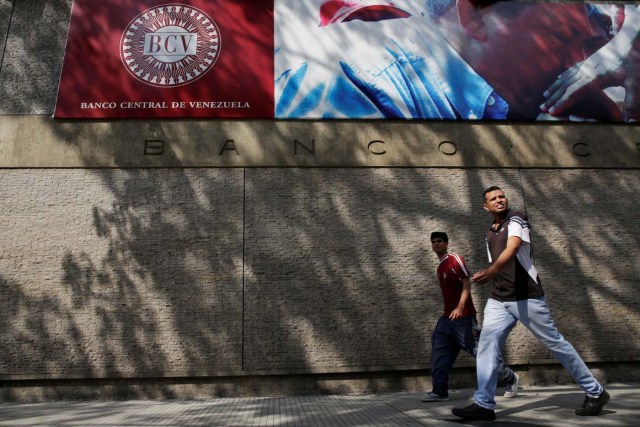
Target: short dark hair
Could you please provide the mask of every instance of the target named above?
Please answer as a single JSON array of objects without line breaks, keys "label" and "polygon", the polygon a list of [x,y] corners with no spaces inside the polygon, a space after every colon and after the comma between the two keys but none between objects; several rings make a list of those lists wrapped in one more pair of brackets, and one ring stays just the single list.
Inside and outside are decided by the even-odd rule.
[{"label": "short dark hair", "polygon": [[446,233],[447,232],[437,231],[431,233],[431,239],[432,241],[437,238],[442,238],[442,240],[446,243],[448,243],[448,237]]},{"label": "short dark hair", "polygon": [[486,198],[486,195],[491,192],[496,191],[498,190],[503,191],[500,187],[493,185],[495,186],[491,186],[484,190],[483,195],[483,200],[487,199]]}]

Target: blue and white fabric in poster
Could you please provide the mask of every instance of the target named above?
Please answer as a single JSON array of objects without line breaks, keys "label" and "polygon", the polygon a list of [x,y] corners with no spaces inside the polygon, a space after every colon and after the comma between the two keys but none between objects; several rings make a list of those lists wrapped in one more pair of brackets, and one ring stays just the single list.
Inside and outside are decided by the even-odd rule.
[{"label": "blue and white fabric in poster", "polygon": [[[471,0],[449,1],[309,0],[275,0],[275,117],[306,119],[383,119],[488,120],[548,120],[623,121],[625,89],[615,82],[593,89],[579,88],[577,94],[573,78],[577,72],[590,76],[588,68],[598,52],[610,49],[610,44],[622,35],[634,39],[640,28],[636,7],[571,3],[500,2],[480,9]],[[599,61],[612,64],[621,62],[612,56]]]}]

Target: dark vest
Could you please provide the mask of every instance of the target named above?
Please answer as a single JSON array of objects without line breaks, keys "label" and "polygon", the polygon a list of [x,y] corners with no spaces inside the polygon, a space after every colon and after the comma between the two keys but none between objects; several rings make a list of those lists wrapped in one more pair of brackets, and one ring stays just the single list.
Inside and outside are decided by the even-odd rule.
[{"label": "dark vest", "polygon": [[[518,260],[516,255],[511,260],[504,265],[493,278],[493,286],[491,297],[500,301],[514,301],[543,296],[544,294],[539,278],[538,281],[534,280]],[[516,212],[509,210],[505,219],[495,232],[491,227],[486,234],[486,242],[493,261],[495,261],[506,248],[508,237],[508,228],[509,224],[514,218],[521,220],[528,226],[528,218],[524,212]]]}]

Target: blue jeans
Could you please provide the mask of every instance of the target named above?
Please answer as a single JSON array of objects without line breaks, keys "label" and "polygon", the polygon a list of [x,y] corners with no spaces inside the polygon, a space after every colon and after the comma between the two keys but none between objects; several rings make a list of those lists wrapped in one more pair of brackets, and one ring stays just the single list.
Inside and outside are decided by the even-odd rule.
[{"label": "blue jeans", "polygon": [[484,313],[483,330],[480,338],[477,359],[477,373],[478,389],[474,395],[474,400],[478,405],[491,410],[495,408],[495,395],[500,355],[499,349],[503,346],[510,332],[518,321],[528,328],[551,352],[556,359],[565,367],[575,382],[581,386],[585,393],[591,396],[599,396],[604,389],[594,377],[574,348],[558,331],[547,307],[545,297],[540,297],[518,301],[501,302],[491,298],[487,302]]},{"label": "blue jeans", "polygon": [[[480,330],[475,316],[466,316],[458,319],[452,320],[445,316],[441,316],[432,334],[432,348],[431,367],[433,392],[441,396],[448,396],[448,387],[449,373],[455,362],[460,351],[464,351],[475,357],[477,352]],[[511,384],[514,380],[514,375],[512,370],[502,362],[500,355],[498,355],[500,368],[498,374],[501,380]]]}]

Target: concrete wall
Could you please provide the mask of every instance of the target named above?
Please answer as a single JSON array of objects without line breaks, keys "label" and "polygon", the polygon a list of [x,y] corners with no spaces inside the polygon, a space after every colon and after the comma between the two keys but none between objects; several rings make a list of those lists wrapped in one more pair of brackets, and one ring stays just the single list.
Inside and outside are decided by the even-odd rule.
[{"label": "concrete wall", "polygon": [[[338,123],[223,121],[59,122],[51,120],[72,1],[46,0],[0,0],[0,125],[0,398],[25,400],[78,397],[176,397],[303,392],[347,392],[428,388],[430,334],[443,305],[434,277],[436,262],[427,237],[435,228],[449,231],[452,250],[462,253],[473,271],[487,265],[482,235],[490,219],[481,209],[481,189],[496,183],[506,190],[514,207],[527,209],[534,228],[533,239],[536,260],[557,325],[604,381],[637,380],[640,344],[630,337],[639,336],[640,234],[640,132],[634,125],[513,125],[343,122]],[[515,328],[504,353],[527,382],[568,382],[567,376],[525,329]],[[474,385],[473,360],[462,355],[452,385]],[[490,289],[478,285],[472,292],[480,309]],[[147,151],[149,141],[163,141],[161,152]],[[312,154],[294,141],[309,145],[314,139],[316,149]],[[220,150],[232,138],[236,150]]]},{"label": "concrete wall", "polygon": [[[481,189],[495,182],[506,188],[514,206],[527,208],[533,222],[535,255],[557,324],[588,362],[632,362],[640,359],[640,346],[631,337],[640,334],[637,254],[640,242],[638,186],[640,175],[637,170],[516,170],[399,168],[320,169],[11,169],[0,172],[1,218],[0,272],[2,307],[0,314],[0,370],[3,380],[110,378],[202,377],[427,369],[429,362],[429,334],[441,310],[440,294],[433,277],[436,262],[427,238],[430,231],[443,228],[450,233],[452,249],[463,253],[473,271],[486,264],[482,235],[489,219],[481,212]],[[544,363],[551,355],[519,326],[508,341],[505,357],[514,365]],[[481,308],[489,288],[477,286],[472,293]],[[470,365],[466,356],[460,366]]]}]

